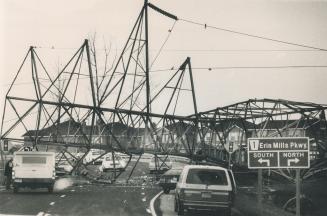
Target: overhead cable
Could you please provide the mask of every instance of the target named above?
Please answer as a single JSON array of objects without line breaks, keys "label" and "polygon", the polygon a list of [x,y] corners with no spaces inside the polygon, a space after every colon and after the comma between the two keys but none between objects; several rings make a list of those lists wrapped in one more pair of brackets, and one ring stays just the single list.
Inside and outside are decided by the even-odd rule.
[{"label": "overhead cable", "polygon": [[150,68],[152,68],[153,65],[159,56],[163,49],[163,48],[167,42],[175,26],[176,22],[177,21],[175,21],[172,26],[171,29],[170,28],[168,32],[169,32],[165,40],[159,50],[157,54],[151,64]]},{"label": "overhead cable", "polygon": [[263,36],[260,36],[252,34],[241,32],[229,29],[219,27],[205,24],[186,19],[179,18],[180,21],[182,21],[193,24],[202,26],[205,28],[209,28],[227,32],[241,35],[250,37],[255,38],[271,41],[279,43],[281,43],[296,46],[306,48],[315,49],[313,50],[327,51],[327,49],[311,46],[303,44],[296,43],[280,40],[275,39]]}]

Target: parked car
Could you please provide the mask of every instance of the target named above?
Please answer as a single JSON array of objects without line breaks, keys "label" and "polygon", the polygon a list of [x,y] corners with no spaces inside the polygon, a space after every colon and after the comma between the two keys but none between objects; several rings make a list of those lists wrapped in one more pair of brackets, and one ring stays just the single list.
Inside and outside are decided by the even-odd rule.
[{"label": "parked car", "polygon": [[175,190],[175,210],[180,215],[184,215],[184,210],[193,209],[197,210],[206,209],[204,210],[222,211],[229,216],[231,215],[231,209],[233,205],[236,191],[236,185],[232,171],[222,167],[216,166],[194,165],[186,165],[181,174]]},{"label": "parked car", "polygon": [[19,188],[26,187],[34,189],[35,188],[47,188],[50,193],[51,191],[52,193],[56,175],[55,166],[55,153],[51,152],[39,152],[24,151],[20,152],[15,152],[13,159],[13,176],[12,174],[13,182],[13,187],[14,193],[18,192]]},{"label": "parked car", "polygon": [[102,162],[101,166],[99,168],[100,171],[105,172],[111,170],[117,169],[122,171],[125,170],[127,164],[125,160],[119,155],[116,155],[116,153],[113,161],[113,158],[112,153],[107,153],[109,154],[106,154],[103,161]]},{"label": "parked car", "polygon": [[163,172],[168,170],[171,169],[172,165],[172,163],[170,157],[166,155],[157,155],[152,157],[149,163],[149,167],[150,173],[157,172]]},{"label": "parked car", "polygon": [[180,175],[182,171],[182,169],[171,169],[167,171],[160,177],[159,185],[163,188],[164,193],[168,194],[170,191],[170,190],[174,190],[179,179]]},{"label": "parked car", "polygon": [[88,163],[92,162],[92,164],[99,165],[101,164],[104,158],[103,154],[106,152],[104,150],[96,149],[90,149],[90,150],[87,155],[86,155],[84,159],[84,163]]},{"label": "parked car", "polygon": [[64,175],[70,173],[73,169],[72,163],[74,163],[74,161],[70,162],[69,162],[66,160],[60,160],[56,162],[56,175],[59,176]]}]

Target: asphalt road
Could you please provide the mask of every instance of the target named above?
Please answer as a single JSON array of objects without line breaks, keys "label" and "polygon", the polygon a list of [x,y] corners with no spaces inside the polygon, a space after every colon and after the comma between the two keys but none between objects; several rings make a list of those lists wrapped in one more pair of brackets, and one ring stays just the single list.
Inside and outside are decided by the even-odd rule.
[{"label": "asphalt road", "polygon": [[120,215],[150,215],[149,204],[152,197],[159,192],[159,189],[145,186],[121,186],[99,185],[77,185],[75,186],[70,186],[62,190],[56,190],[54,193],[50,194],[45,190],[40,189],[36,190],[25,189],[16,194],[11,191],[4,190],[0,191],[0,214],[35,215],[45,213],[53,215],[111,215],[115,216]]},{"label": "asphalt road", "polygon": [[[126,180],[131,172],[133,162],[121,176],[117,180],[117,184],[112,185],[108,184],[91,184],[87,180],[79,178],[62,178],[56,181],[54,193],[50,194],[45,190],[41,189],[36,190],[26,189],[22,189],[18,194],[5,190],[3,186],[0,186],[0,216],[5,215],[32,215],[45,216],[46,214],[55,215],[112,215],[116,216],[135,215],[151,215],[150,208],[150,201],[161,189],[153,183],[154,175],[149,175],[148,163],[145,161],[139,163],[136,167],[130,182],[126,185]],[[324,203],[326,200],[325,179],[320,181],[310,182],[303,185],[304,192],[313,199],[316,205],[316,212],[311,212],[305,216],[318,216],[326,215],[326,211]],[[248,189],[244,188],[238,191],[235,205],[232,211],[233,216],[252,216],[257,215],[257,204],[255,195],[249,195]],[[164,194],[158,198],[155,207],[157,215],[172,216],[177,214],[174,211],[174,196],[172,191],[169,195]],[[268,204],[264,207],[267,216],[279,216],[290,215],[273,205]],[[203,211],[187,213],[186,215],[213,215],[212,213]],[[255,192],[255,188],[250,187],[249,190]],[[106,173],[102,175],[110,175],[110,173]],[[94,167],[95,171],[98,168]]]},{"label": "asphalt road", "polygon": [[[162,194],[159,199],[159,203],[160,202],[158,209],[157,207],[158,216],[177,216],[177,214],[174,210],[174,195],[172,191],[170,194]],[[202,215],[211,216],[217,216],[217,214],[213,212],[209,211],[201,210],[203,211],[195,211],[187,212],[186,211],[185,216],[204,216]],[[235,208],[233,208],[232,211],[232,215],[235,216],[241,216],[242,214]],[[221,215],[224,215],[222,212]]]},{"label": "asphalt road", "polygon": [[[44,189],[30,190],[32,189],[20,189],[18,194],[14,194],[12,190],[7,191],[4,187],[0,187],[0,214],[7,215],[43,215],[47,214],[54,215],[90,215],[94,216],[101,215],[123,216],[128,215],[141,215],[139,216],[151,215],[149,207],[151,199],[160,191],[160,188],[152,185],[150,181],[143,181],[143,179],[149,179],[154,176],[149,175],[147,168],[148,163],[141,162],[137,166],[132,177],[130,185],[91,184],[86,180],[79,178],[61,178],[56,181],[54,189],[54,193],[50,194]],[[128,167],[128,169],[119,177],[118,181],[125,182],[132,167]]]}]

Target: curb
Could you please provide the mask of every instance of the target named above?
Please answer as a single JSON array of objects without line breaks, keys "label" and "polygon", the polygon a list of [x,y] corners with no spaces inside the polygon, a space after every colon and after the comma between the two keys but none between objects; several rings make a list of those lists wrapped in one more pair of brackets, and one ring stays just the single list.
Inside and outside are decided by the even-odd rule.
[{"label": "curb", "polygon": [[156,212],[155,211],[154,205],[155,201],[163,192],[162,190],[161,192],[160,192],[155,196],[151,199],[150,203],[150,207],[151,215],[153,216],[157,216]]}]

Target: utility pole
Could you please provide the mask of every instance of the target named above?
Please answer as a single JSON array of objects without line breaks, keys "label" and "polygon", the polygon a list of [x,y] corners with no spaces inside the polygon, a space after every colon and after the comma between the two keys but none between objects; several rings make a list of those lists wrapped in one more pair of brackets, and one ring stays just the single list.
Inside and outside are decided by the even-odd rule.
[{"label": "utility pole", "polygon": [[301,206],[300,208],[301,202],[300,203],[301,197],[301,185],[300,170],[298,167],[296,170],[296,216],[300,216],[301,214],[301,210],[300,212]]},{"label": "utility pole", "polygon": [[144,141],[146,145],[147,144],[149,129],[148,124],[149,126],[149,122],[150,104],[150,93],[149,74],[149,56],[148,39],[149,41],[148,34],[148,0],[144,0],[145,26],[145,67],[146,85],[146,112],[145,129],[145,137]]}]

